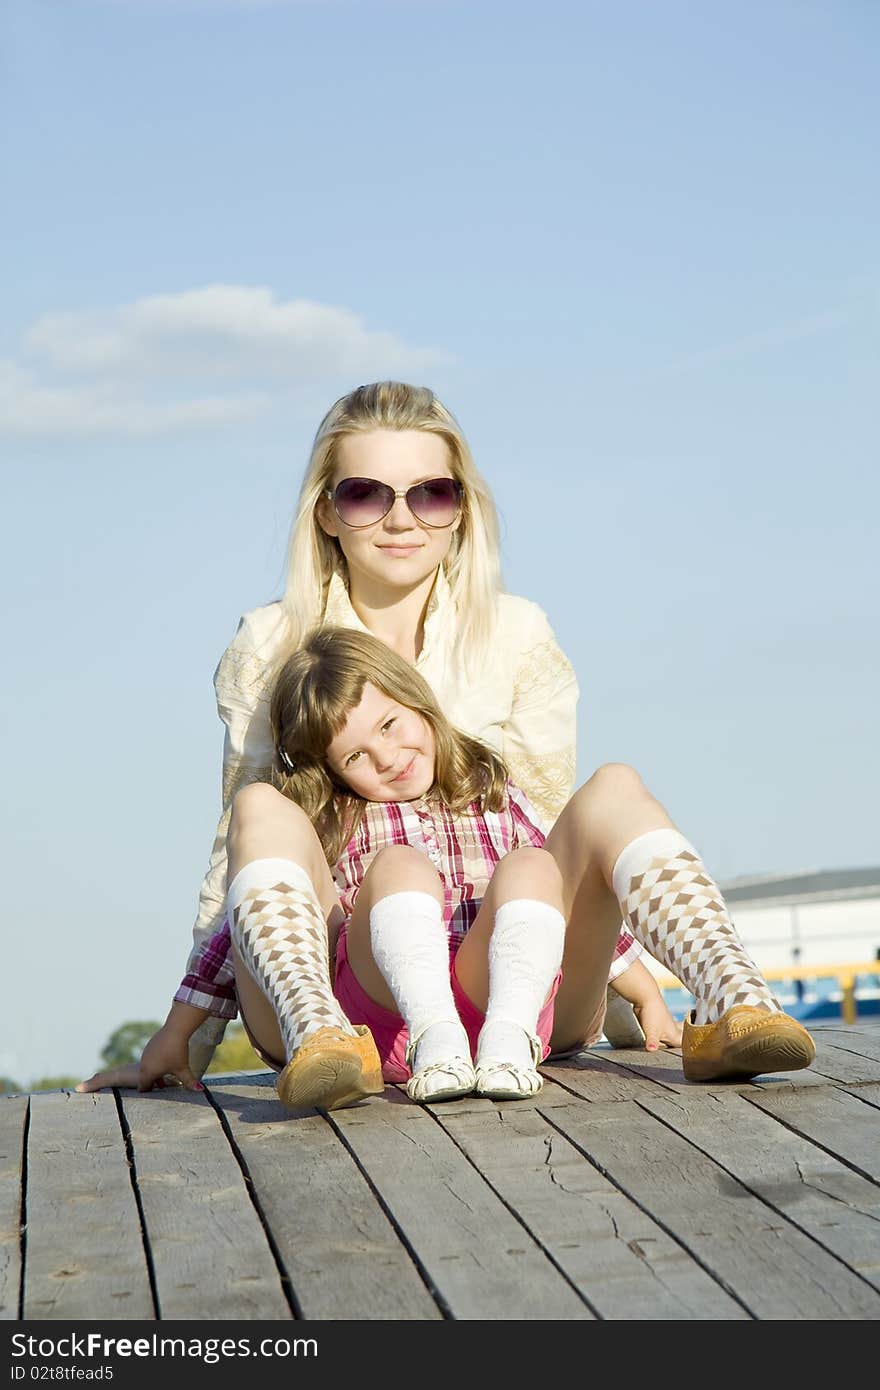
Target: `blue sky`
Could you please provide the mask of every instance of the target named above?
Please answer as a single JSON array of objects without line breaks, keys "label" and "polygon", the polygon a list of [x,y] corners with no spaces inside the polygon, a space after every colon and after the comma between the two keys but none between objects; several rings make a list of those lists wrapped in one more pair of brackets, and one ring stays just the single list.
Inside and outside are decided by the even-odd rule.
[{"label": "blue sky", "polygon": [[431,384],[458,417],[502,512],[506,585],[543,605],[580,678],[579,777],[612,758],[634,764],[720,877],[877,863],[878,406],[877,6],[859,1],[718,4],[399,0],[9,0],[2,20],[3,318],[0,328],[0,437],[7,504],[2,563],[7,787],[3,816],[12,982],[0,1030],[0,1074],[88,1073],[117,1023],[163,1016],[181,973],[218,810],[221,742],[210,677],[243,611],[278,595],[289,519],[314,429],[329,403],[358,382],[390,375]]}]

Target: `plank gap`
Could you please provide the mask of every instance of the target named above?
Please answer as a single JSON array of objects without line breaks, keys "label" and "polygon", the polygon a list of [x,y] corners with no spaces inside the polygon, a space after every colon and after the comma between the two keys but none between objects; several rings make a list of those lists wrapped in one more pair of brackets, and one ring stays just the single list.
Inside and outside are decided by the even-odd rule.
[{"label": "plank gap", "polygon": [[129,1177],[135,1202],[143,1247],[151,1299],[153,1306],[154,1318],[158,1321],[161,1315],[155,1271],[147,1233],[147,1228],[137,1176],[137,1170],[130,1130],[124,1111],[118,1087],[113,1089],[113,1094],[119,1120],[129,1172]]},{"label": "plank gap", "polygon": [[[637,1101],[639,1108],[670,1130],[678,1138],[684,1140],[771,1211],[795,1228],[844,1267],[851,1274],[875,1292],[875,1286],[858,1269],[799,1220],[796,1215],[781,1208],[746,1178],[725,1163],[714,1153],[702,1145],[690,1134],[684,1133],[658,1113]],[[773,1114],[771,1119],[780,1124],[800,1139],[804,1138],[801,1132]],[[760,1111],[761,1107],[754,1104],[748,1095],[740,1092],[740,1096]],[[841,1163],[840,1156],[826,1149],[827,1156]]]},{"label": "plank gap", "polygon": [[28,1097],[22,1136],[20,1217],[20,1238],[19,1242],[20,1256],[18,1320],[23,1320],[24,1316],[25,1283],[26,1271],[27,1222],[28,1143],[31,1115],[31,1103]]},{"label": "plank gap", "polygon": [[[777,1112],[762,1106],[759,1097],[743,1093],[746,1100],[757,1108],[762,1110],[787,1129],[799,1137],[808,1137],[810,1143],[833,1159],[843,1164],[875,1186],[880,1186],[877,1178],[871,1173],[843,1154],[831,1148],[812,1133],[808,1134]],[[828,1090],[840,1090],[842,1094],[849,1097],[858,1098],[856,1093],[849,1088],[835,1087]],[[870,1106],[872,1102],[865,1102]]]},{"label": "plank gap", "polygon": [[439,1107],[428,1104],[426,1108],[465,1159],[481,1178],[524,1231],[527,1238],[539,1248],[545,1257],[570,1287],[575,1294],[597,1320],[605,1320],[604,1316],[569,1274],[544,1241],[527,1223],[513,1205],[504,1195],[500,1189],[472,1158],[465,1147],[460,1143],[453,1130],[443,1123],[442,1115],[437,1113]]},{"label": "plank gap", "polygon": [[650,1209],[620,1182],[613,1173],[584,1148],[575,1135],[569,1132],[553,1119],[553,1108],[544,1111],[537,1107],[544,1120],[564,1138],[568,1140],[600,1174],[629,1200],[649,1219],[653,1222],[702,1269],[705,1274],[715,1283],[741,1308],[750,1320],[760,1320],[758,1316],[721,1274],[711,1268],[695,1249],[690,1246],[655,1212]]},{"label": "plank gap", "polygon": [[287,1302],[294,1320],[303,1320],[303,1315],[301,1305],[283,1260],[269,1223],[265,1215],[244,1157],[236,1142],[224,1110],[215,1100],[208,1086],[204,1086],[204,1093],[208,1102],[214,1110],[231,1149],[233,1155],[241,1171],[246,1190],[264,1234],[279,1276],[283,1294]]},{"label": "plank gap", "polygon": [[427,1291],[434,1301],[444,1320],[455,1320],[451,1307],[435,1283],[405,1232],[395,1218],[389,1205],[383,1197],[360,1158],[343,1131],[333,1118],[332,1112],[320,1111],[324,1116],[359,1170],[382,1211],[404,1247]]}]

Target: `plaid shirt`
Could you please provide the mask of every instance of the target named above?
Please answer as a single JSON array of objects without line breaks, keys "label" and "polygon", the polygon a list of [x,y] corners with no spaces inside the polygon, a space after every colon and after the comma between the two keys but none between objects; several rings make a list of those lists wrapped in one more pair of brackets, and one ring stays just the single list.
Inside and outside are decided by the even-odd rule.
[{"label": "plaid shirt", "polygon": [[[543,847],[545,839],[537,813],[524,792],[508,780],[505,803],[499,812],[480,812],[476,802],[456,813],[441,803],[423,798],[409,802],[369,803],[358,831],[344,850],[332,873],[348,921],[369,865],[380,850],[393,845],[410,845],[422,851],[436,867],[444,886],[443,919],[454,951],[473,923],[497,863],[509,852],[523,846]],[[203,944],[175,996],[175,1000],[204,1008],[220,1018],[233,1019],[237,1011],[229,927],[227,922]],[[641,954],[641,948],[626,930],[621,930],[609,976],[613,981]]]}]

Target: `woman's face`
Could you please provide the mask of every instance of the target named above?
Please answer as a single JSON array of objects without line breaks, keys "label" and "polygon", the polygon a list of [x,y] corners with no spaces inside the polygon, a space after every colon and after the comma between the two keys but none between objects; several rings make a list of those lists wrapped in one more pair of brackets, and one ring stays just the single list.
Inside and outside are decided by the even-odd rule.
[{"label": "woman's face", "polygon": [[330,769],[359,795],[370,801],[380,802],[409,801],[424,796],[433,784],[435,751],[433,732],[429,724],[418,712],[400,704],[374,686],[367,683],[360,703],[349,715],[343,728],[328,747],[326,757]]},{"label": "woman's face", "polygon": [[[348,565],[350,583],[354,591],[366,584],[397,590],[410,590],[436,571],[448,552],[460,517],[447,527],[432,527],[417,520],[401,495],[384,518],[364,528],[350,528],[336,515],[331,500],[322,497],[317,509],[318,521],[325,533],[337,538]],[[370,478],[387,484],[399,493],[415,484],[436,477],[453,477],[447,444],[439,435],[421,431],[378,430],[346,436],[338,445],[336,467],[328,486],[335,488],[345,477]]]}]

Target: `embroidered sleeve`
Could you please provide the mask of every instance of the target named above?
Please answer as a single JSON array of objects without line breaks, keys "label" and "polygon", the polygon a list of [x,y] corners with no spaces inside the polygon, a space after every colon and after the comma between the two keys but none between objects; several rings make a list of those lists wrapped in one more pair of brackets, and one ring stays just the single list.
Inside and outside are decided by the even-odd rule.
[{"label": "embroidered sleeve", "polygon": [[572,794],[575,774],[577,681],[572,666],[558,645],[545,616],[537,609],[538,616],[520,654],[515,673],[511,713],[504,729],[503,755],[512,779],[524,789],[543,820],[545,829],[549,829]]}]

